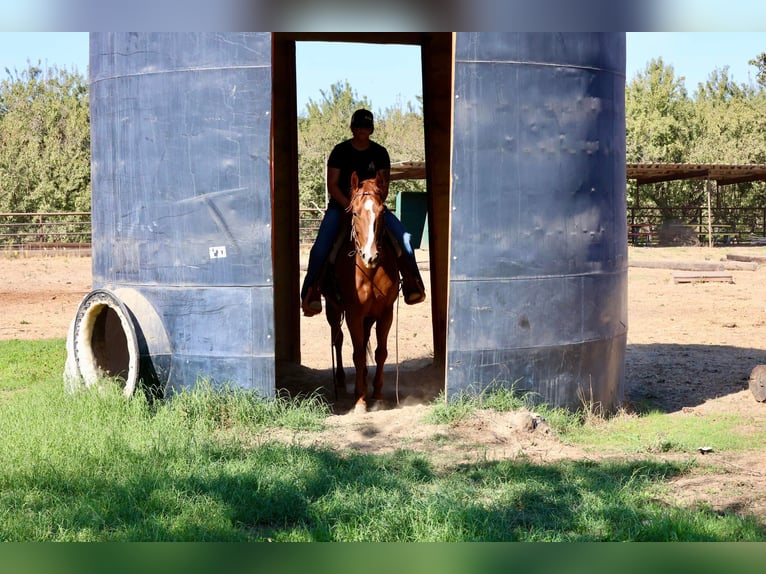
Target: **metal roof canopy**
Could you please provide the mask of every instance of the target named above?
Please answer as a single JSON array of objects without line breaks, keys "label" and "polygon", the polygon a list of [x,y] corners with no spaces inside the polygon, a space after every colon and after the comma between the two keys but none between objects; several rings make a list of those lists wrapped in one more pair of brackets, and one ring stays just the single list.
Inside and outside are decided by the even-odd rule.
[{"label": "metal roof canopy", "polygon": [[390,179],[393,181],[398,180],[421,179],[426,179],[426,165],[424,161],[406,161],[404,162],[392,163],[390,170]]},{"label": "metal roof canopy", "polygon": [[[635,179],[638,185],[657,183],[676,180],[697,179],[707,179],[714,180],[718,186],[759,181],[766,181],[766,164],[704,164],[682,163],[626,163],[627,179]],[[391,180],[410,179],[420,179],[425,177],[425,162],[412,161],[392,164],[391,169]]]},{"label": "metal roof canopy", "polygon": [[676,180],[687,180],[691,179],[714,180],[718,186],[759,181],[766,181],[766,164],[704,164],[682,163],[626,163],[627,179],[635,179],[638,185],[657,183]]}]

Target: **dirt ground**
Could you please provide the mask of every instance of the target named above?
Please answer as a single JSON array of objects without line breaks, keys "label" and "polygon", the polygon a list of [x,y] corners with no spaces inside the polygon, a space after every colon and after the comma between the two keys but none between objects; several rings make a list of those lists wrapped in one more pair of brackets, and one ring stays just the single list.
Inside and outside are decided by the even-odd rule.
[{"label": "dirt ground", "polygon": [[[749,425],[766,425],[766,404],[757,402],[748,389],[749,372],[758,364],[766,364],[766,263],[750,269],[729,269],[733,282],[675,283],[673,269],[647,266],[683,262],[719,262],[729,254],[766,256],[766,248],[742,247],[725,248],[631,248],[628,287],[628,339],[625,393],[626,411],[640,411],[649,407],[680,417],[710,417],[737,414]],[[389,339],[389,352],[384,401],[366,414],[349,413],[351,397],[342,395],[336,402],[332,389],[329,329],[323,317],[302,318],[302,366],[280,366],[278,384],[292,392],[317,389],[335,404],[326,432],[318,433],[272,433],[292,441],[377,453],[403,448],[426,451],[437,461],[445,464],[520,457],[539,464],[564,458],[594,460],[606,456],[562,443],[542,424],[534,426],[528,413],[482,413],[452,426],[422,424],[429,403],[443,389],[443,373],[434,366],[430,303],[408,307],[402,303]],[[91,259],[86,255],[36,256],[0,253],[0,309],[0,340],[64,337],[80,301],[91,289]],[[705,504],[715,509],[757,514],[766,525],[766,445],[754,444],[752,450],[742,453],[683,453],[701,463],[697,470],[672,482],[667,495],[674,504]],[[348,382],[354,378],[349,342],[344,354]],[[428,279],[428,254],[418,252],[424,277]]]}]

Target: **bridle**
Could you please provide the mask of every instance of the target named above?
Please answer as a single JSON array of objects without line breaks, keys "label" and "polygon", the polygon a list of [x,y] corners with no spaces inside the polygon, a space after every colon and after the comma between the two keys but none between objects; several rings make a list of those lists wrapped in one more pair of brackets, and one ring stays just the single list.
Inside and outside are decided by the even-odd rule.
[{"label": "bridle", "polygon": [[[353,193],[351,201],[346,209],[346,212],[352,215],[350,235],[350,238],[354,245],[354,249],[348,253],[348,257],[352,257],[363,252],[363,250],[353,218],[355,215],[352,208],[354,203],[367,196],[374,196],[380,198],[380,193],[377,189],[374,191],[367,190]],[[378,251],[381,252],[380,237],[375,237],[375,244]],[[376,227],[375,235],[379,235],[378,231],[379,227]],[[375,222],[378,226],[381,224]],[[373,266],[376,267],[377,263]]]}]

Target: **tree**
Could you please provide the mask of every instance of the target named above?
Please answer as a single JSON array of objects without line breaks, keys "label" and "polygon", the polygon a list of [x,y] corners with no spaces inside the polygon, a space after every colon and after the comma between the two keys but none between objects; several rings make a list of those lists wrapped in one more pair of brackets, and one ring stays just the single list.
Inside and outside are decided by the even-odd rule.
[{"label": "tree", "polygon": [[[350,137],[349,122],[354,111],[359,108],[371,109],[371,104],[367,97],[359,97],[347,82],[335,82],[328,91],[321,91],[321,101],[309,100],[304,113],[298,119],[299,185],[299,202],[302,207],[324,206],[327,202],[325,181],[326,161],[333,147],[338,143]],[[425,159],[422,108],[422,101],[419,111],[409,102],[405,107],[400,103],[375,114],[375,130],[373,139],[388,149],[392,163],[403,161],[421,161]],[[421,191],[425,189],[425,181],[392,182],[387,202],[390,208],[395,204],[396,193],[404,189]]]},{"label": "tree", "polygon": [[321,101],[308,100],[304,116],[298,118],[298,141],[299,201],[301,206],[306,207],[319,206],[324,207],[326,203],[326,160],[335,145],[350,136],[349,125],[351,116],[356,109],[371,107],[367,98],[359,98],[347,82],[335,82],[327,92],[321,91]]},{"label": "tree", "polygon": [[[399,102],[394,106],[387,108],[383,113],[376,129],[375,135],[378,141],[388,149],[392,163],[407,161],[425,161],[425,155],[422,101],[420,101],[420,110],[416,110],[412,104],[408,102],[406,108]],[[426,180],[399,180],[391,183],[388,199],[389,209],[394,207],[396,199],[396,194],[405,191],[426,191]]]},{"label": "tree", "polygon": [[694,101],[694,138],[690,145],[688,161],[700,163],[764,163],[766,159],[766,137],[764,117],[764,93],[762,89],[757,90],[745,84],[737,84],[730,79],[727,67],[710,73],[706,82],[699,84]]},{"label": "tree", "polygon": [[40,66],[29,65],[28,69],[12,73],[6,68],[7,79],[0,83],[0,152],[0,210],[10,212],[65,211],[88,211],[90,207],[90,137],[88,83],[82,75],[54,67],[43,70]]},{"label": "tree", "polygon": [[[764,89],[733,82],[728,75],[728,66],[710,73],[705,83],[699,83],[694,102],[695,122],[695,136],[689,151],[689,161],[696,163],[716,163],[749,164],[766,162],[766,123],[763,118],[766,101]],[[762,206],[764,202],[764,187],[762,183],[743,183],[729,186],[717,194],[715,206],[720,213],[716,216],[717,221],[725,220],[732,224],[738,223],[735,219],[742,214],[735,210],[722,211],[721,208]]]},{"label": "tree", "polygon": [[[689,148],[694,135],[693,108],[683,83],[683,77],[676,77],[673,67],[664,64],[662,58],[650,60],[643,72],[637,75],[626,87],[626,154],[628,162],[688,162]],[[649,186],[641,189],[642,196],[663,210],[664,218],[675,217],[672,207],[686,204],[695,191],[684,182],[671,182],[661,186]],[[634,187],[629,187],[629,196],[638,192]]]},{"label": "tree", "polygon": [[756,81],[762,86],[766,87],[766,51],[757,56],[753,59],[749,60],[748,64],[755,66],[758,70],[756,77]]}]

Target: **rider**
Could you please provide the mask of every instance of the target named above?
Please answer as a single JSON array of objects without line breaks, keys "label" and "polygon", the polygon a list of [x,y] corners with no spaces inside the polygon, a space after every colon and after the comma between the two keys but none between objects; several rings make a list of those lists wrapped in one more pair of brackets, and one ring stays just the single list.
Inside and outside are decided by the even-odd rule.
[{"label": "rider", "polygon": [[[308,268],[301,291],[302,308],[305,316],[317,315],[322,309],[320,291],[317,284],[321,268],[330,253],[340,227],[343,212],[349,205],[351,174],[356,171],[361,181],[381,174],[385,183],[382,190],[384,201],[387,196],[390,174],[390,159],[386,148],[370,139],[374,129],[373,114],[365,109],[358,109],[352,115],[350,126],[353,137],[336,145],[328,157],[326,184],[330,199],[309,257]],[[425,291],[410,240],[410,235],[393,213],[386,209],[384,213],[385,226],[394,234],[403,255],[399,258],[399,266],[403,281],[404,300],[409,305],[425,301]]]}]

